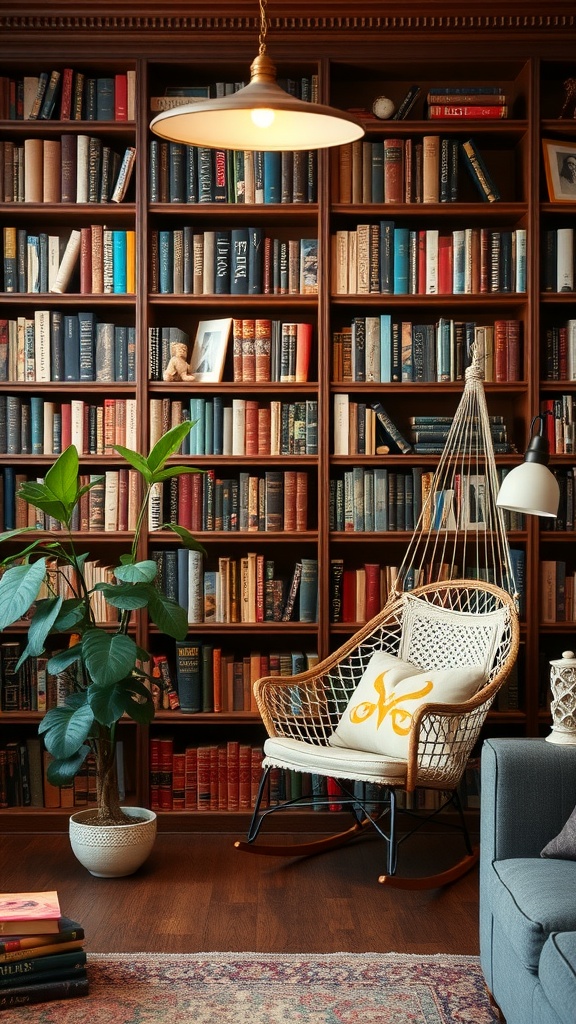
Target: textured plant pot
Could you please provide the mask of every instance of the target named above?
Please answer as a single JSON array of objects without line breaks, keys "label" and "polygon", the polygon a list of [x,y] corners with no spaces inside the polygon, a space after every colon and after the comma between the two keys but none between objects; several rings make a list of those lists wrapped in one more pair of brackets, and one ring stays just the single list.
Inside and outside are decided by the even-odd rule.
[{"label": "textured plant pot", "polygon": [[69,836],[72,849],[79,862],[95,877],[122,877],[133,873],[142,865],[149,855],[154,844],[157,828],[157,815],[148,809],[124,806],[123,810],[128,816],[146,819],[132,824],[105,826],[98,826],[86,824],[87,819],[93,818],[94,812],[92,808],[76,812],[69,818]]}]

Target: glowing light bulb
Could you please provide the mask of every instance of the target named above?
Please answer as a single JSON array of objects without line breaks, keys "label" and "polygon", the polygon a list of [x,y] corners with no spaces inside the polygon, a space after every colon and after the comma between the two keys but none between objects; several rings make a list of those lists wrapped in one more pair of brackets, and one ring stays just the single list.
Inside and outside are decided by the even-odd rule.
[{"label": "glowing light bulb", "polygon": [[256,126],[262,128],[268,128],[273,122],[275,118],[275,115],[273,110],[269,108],[256,108],[251,111],[251,119]]}]

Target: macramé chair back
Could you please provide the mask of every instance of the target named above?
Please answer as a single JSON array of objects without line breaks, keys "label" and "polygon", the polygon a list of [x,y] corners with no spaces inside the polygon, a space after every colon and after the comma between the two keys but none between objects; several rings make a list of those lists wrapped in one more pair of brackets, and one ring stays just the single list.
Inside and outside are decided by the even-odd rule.
[{"label": "macram\u00e9 chair back", "polygon": [[[478,860],[472,849],[457,790],[490,707],[516,660],[519,638],[518,616],[514,600],[506,591],[490,583],[472,580],[454,580],[426,585],[391,600],[382,611],[337,650],[312,669],[291,677],[264,677],[254,684],[255,697],[268,735],[264,748],[263,775],[247,841],[235,843],[238,848],[267,854],[293,856],[308,855],[340,844],[373,826],[388,843],[387,871],[379,881],[409,887],[439,886],[460,876]],[[406,757],[335,745],[334,732],[375,652],[385,652],[426,670],[472,668],[482,669],[484,683],[474,695],[461,703],[423,703],[410,715],[398,704],[386,704],[385,695],[364,707],[364,714],[395,715],[408,739]],[[313,843],[285,846],[254,843],[266,818],[271,813],[305,802],[302,798],[271,806],[262,805],[272,768],[316,774],[338,780],[341,793],[336,799],[355,817],[352,827],[336,836],[325,837]],[[398,839],[395,824],[396,790],[411,793],[418,787],[442,791],[444,798],[429,818],[452,803],[458,812],[457,827],[462,830],[468,851],[464,859],[446,872],[414,881],[396,877]],[[373,784],[379,795],[376,808],[362,799],[357,783]],[[422,827],[422,815],[408,835]]]}]

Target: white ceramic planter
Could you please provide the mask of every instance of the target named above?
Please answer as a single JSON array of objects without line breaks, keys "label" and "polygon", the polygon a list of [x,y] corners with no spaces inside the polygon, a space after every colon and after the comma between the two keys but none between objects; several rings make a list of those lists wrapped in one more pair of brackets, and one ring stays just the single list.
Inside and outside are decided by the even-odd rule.
[{"label": "white ceramic planter", "polygon": [[72,849],[78,860],[92,874],[97,877],[122,877],[133,873],[144,863],[151,851],[155,840],[157,828],[157,817],[154,812],[144,808],[132,807],[121,808],[128,816],[146,819],[132,824],[105,826],[97,826],[86,824],[86,820],[94,816],[93,808],[76,812],[69,818],[69,836]]}]

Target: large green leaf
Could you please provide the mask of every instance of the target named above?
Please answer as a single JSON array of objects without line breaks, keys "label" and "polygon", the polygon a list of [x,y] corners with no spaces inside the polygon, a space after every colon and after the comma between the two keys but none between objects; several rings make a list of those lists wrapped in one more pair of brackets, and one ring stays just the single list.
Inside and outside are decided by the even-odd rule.
[{"label": "large green leaf", "polygon": [[89,745],[82,745],[79,749],[75,756],[65,759],[56,759],[50,762],[47,769],[47,773],[48,781],[54,785],[59,786],[65,786],[70,784],[81,768],[90,750]]},{"label": "large green leaf", "polygon": [[92,476],[88,482],[78,489],[76,496],[76,504],[84,494],[88,492],[94,487],[103,481],[106,478],[103,476]]},{"label": "large green leaf", "polygon": [[206,550],[196,539],[187,528],[174,523],[162,523],[162,528],[170,529],[179,536],[184,547],[191,550],[197,550],[206,555]]},{"label": "large green leaf", "polygon": [[[11,539],[24,533],[37,531],[35,526],[28,526],[26,527],[21,527],[13,529],[0,533],[0,543]],[[42,541],[38,541],[39,544]]]},{"label": "large green leaf", "polygon": [[149,614],[152,620],[162,632],[178,640],[184,640],[188,631],[188,623],[187,610],[183,609],[177,602],[168,598],[154,587],[150,587]]},{"label": "large green leaf", "polygon": [[155,579],[158,569],[157,563],[154,560],[150,559],[134,563],[129,563],[116,567],[114,574],[117,579],[125,583],[129,583],[133,584],[140,583],[150,583]]},{"label": "large green leaf", "polygon": [[39,726],[39,732],[44,738],[45,747],[53,757],[60,759],[66,759],[76,755],[88,737],[92,728],[94,717],[91,707],[88,703],[84,703],[79,707],[66,706],[49,709]]},{"label": "large green leaf", "polygon": [[150,689],[145,685],[133,674],[132,678],[126,682],[126,696],[125,713],[135,721],[142,725],[147,725],[154,719],[155,710],[152,695]]},{"label": "large green leaf", "polygon": [[95,719],[103,726],[110,727],[120,719],[125,711],[126,695],[123,682],[119,682],[104,686],[92,684],[87,691],[88,700]]},{"label": "large green leaf", "polygon": [[204,470],[193,467],[179,465],[173,467],[169,466],[154,472],[152,482],[160,482],[179,475],[190,474],[204,473]]},{"label": "large green leaf", "polygon": [[66,507],[71,510],[75,503],[77,495],[79,463],[77,448],[73,445],[69,445],[46,473],[44,480],[46,486],[56,499],[60,501]]},{"label": "large green leaf", "polygon": [[162,469],[167,459],[177,452],[183,441],[194,425],[194,421],[184,421],[170,429],[159,439],[152,449],[146,461],[149,469],[153,475],[158,470]]},{"label": "large green leaf", "polygon": [[117,452],[144,477],[148,484],[151,480],[151,473],[146,458],[137,452],[120,445],[113,446]]},{"label": "large green leaf", "polygon": [[81,644],[77,643],[59,652],[49,659],[47,665],[47,669],[50,674],[56,675],[64,671],[73,664],[80,660],[82,651]]},{"label": "large green leaf", "polygon": [[109,605],[116,608],[129,611],[139,609],[147,606],[148,602],[148,591],[146,586],[142,585],[99,583],[95,585],[94,590],[100,591]]},{"label": "large green leaf", "polygon": [[28,628],[27,645],[17,664],[16,671],[29,656],[35,657],[39,656],[44,652],[45,640],[52,628],[60,610],[62,603],[62,597],[52,597],[38,601],[35,611]]},{"label": "large green leaf", "polygon": [[45,484],[32,481],[29,481],[22,484],[18,492],[18,497],[34,507],[39,509],[59,522],[66,525],[69,522],[71,511],[70,507],[64,504],[60,500],[56,498]]},{"label": "large green leaf", "polygon": [[82,639],[82,647],[83,659],[90,678],[96,685],[106,687],[123,679],[130,674],[135,664],[137,653],[136,644],[132,638],[123,634],[111,634],[99,629],[91,629],[86,631]]},{"label": "large green leaf", "polygon": [[85,616],[85,609],[84,602],[79,598],[70,598],[63,601],[62,606],[53,627],[54,632],[66,632],[72,630],[82,622]]},{"label": "large green leaf", "polygon": [[37,598],[46,573],[46,558],[40,558],[36,562],[12,567],[6,571],[0,579],[0,631],[22,618]]}]

